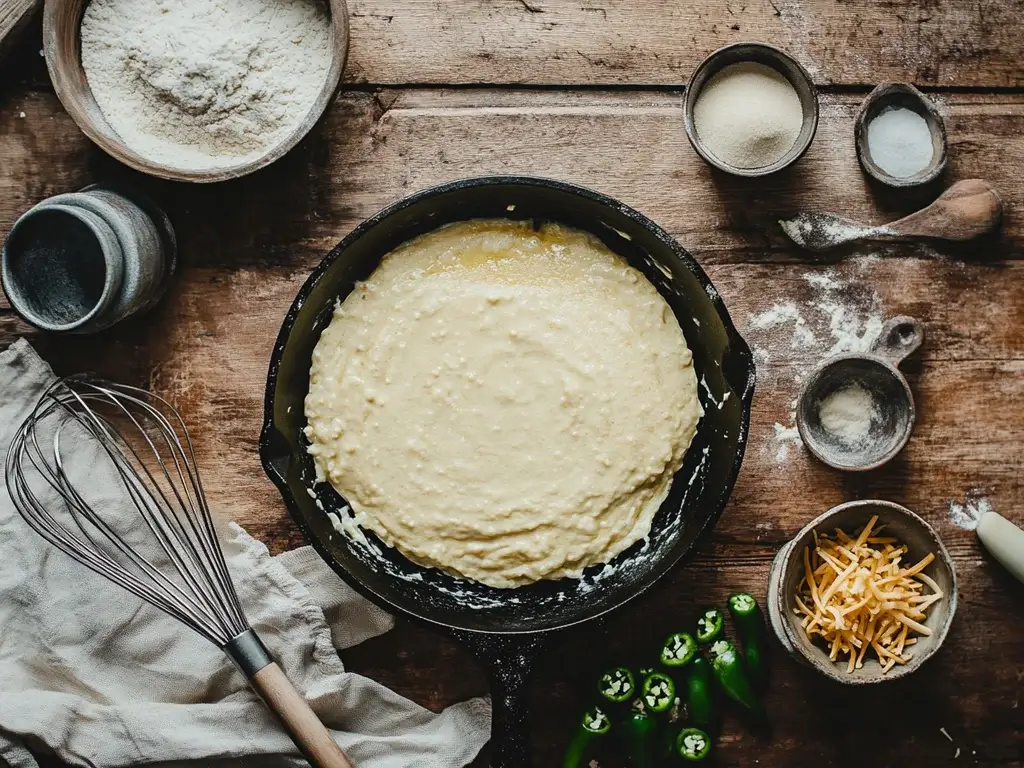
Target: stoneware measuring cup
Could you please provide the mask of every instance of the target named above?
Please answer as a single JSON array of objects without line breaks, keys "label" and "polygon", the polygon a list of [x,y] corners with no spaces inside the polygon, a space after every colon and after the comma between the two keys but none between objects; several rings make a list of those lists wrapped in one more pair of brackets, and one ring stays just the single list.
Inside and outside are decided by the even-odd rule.
[{"label": "stoneware measuring cup", "polygon": [[152,307],[160,299],[176,266],[176,243],[173,229],[165,214],[150,200],[135,191],[96,184],[76,193],[56,195],[34,206],[15,223],[4,245],[2,256],[2,286],[13,308],[25,321],[41,329],[55,332],[94,333]]},{"label": "stoneware measuring cup", "polygon": [[[809,375],[798,403],[796,420],[801,439],[813,455],[830,466],[843,470],[860,471],[878,468],[893,458],[906,444],[913,429],[916,413],[912,392],[898,366],[923,343],[924,329],[916,319],[906,316],[897,316],[888,320],[868,352],[843,354],[826,360]],[[866,438],[851,444],[830,433],[822,423],[820,412],[822,404],[829,396],[850,385],[858,385],[869,393],[873,402],[870,428]]]}]

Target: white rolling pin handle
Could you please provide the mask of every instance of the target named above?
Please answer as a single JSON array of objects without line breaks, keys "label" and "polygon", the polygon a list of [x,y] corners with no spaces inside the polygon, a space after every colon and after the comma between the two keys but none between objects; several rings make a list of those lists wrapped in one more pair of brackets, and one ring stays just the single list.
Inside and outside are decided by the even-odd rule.
[{"label": "white rolling pin handle", "polygon": [[990,511],[981,516],[977,529],[977,535],[991,555],[1005,567],[1011,574],[1024,584],[1024,530],[997,513]]}]

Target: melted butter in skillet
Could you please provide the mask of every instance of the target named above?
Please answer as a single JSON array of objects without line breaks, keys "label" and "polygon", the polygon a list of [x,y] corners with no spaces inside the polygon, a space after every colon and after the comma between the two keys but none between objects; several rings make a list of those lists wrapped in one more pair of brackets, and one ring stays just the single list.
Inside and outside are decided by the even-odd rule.
[{"label": "melted butter in skillet", "polygon": [[415,561],[498,587],[512,587],[546,578],[577,577],[585,567],[607,561],[646,535],[689,445],[701,414],[691,355],[673,313],[651,284],[591,235],[551,224],[536,231],[526,223],[491,220],[452,224],[400,246],[337,309],[314,350],[310,391],[305,402],[308,437],[318,470],[351,503],[359,522]]}]

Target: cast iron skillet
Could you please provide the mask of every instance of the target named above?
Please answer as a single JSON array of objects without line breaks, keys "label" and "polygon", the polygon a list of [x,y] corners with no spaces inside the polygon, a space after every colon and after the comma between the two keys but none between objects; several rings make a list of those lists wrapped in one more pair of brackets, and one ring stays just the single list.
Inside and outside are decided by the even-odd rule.
[{"label": "cast iron skillet", "polygon": [[[737,333],[716,290],[696,262],[668,234],[637,211],[593,191],[552,180],[501,175],[457,181],[421,191],[390,206],[355,228],[311,273],[286,316],[271,358],[260,447],[263,466],[282,494],[290,514],[322,557],[355,589],[388,611],[427,622],[463,641],[489,669],[493,700],[492,765],[496,768],[523,768],[530,764],[526,709],[526,680],[540,647],[551,632],[598,617],[642,593],[682,560],[718,520],[733,487],[743,456],[756,371],[749,348]],[[313,463],[306,452],[304,408],[312,351],[338,299],[345,299],[357,281],[367,278],[385,254],[410,239],[451,221],[490,217],[557,222],[591,232],[647,276],[671,305],[693,353],[705,415],[668,496],[657,515],[648,542],[639,543],[615,559],[612,569],[593,568],[580,580],[545,581],[511,590],[500,590],[418,566],[369,535],[365,544],[337,532],[326,512],[341,510],[346,502],[327,484],[316,485]]]}]

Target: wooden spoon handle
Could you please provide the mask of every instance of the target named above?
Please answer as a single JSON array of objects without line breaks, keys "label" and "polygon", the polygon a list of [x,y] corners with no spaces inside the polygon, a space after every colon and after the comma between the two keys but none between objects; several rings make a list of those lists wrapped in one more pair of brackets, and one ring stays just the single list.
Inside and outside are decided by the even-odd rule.
[{"label": "wooden spoon handle", "polygon": [[281,720],[293,741],[314,768],[354,768],[325,727],[278,665],[272,662],[260,670],[251,679],[251,684],[271,709]]},{"label": "wooden spoon handle", "polygon": [[1002,201],[997,192],[985,180],[971,179],[958,182],[945,191],[935,202],[922,210],[880,228],[886,234],[894,236],[928,237],[956,241],[966,241],[982,235],[994,228],[1000,222],[1002,214]]}]

